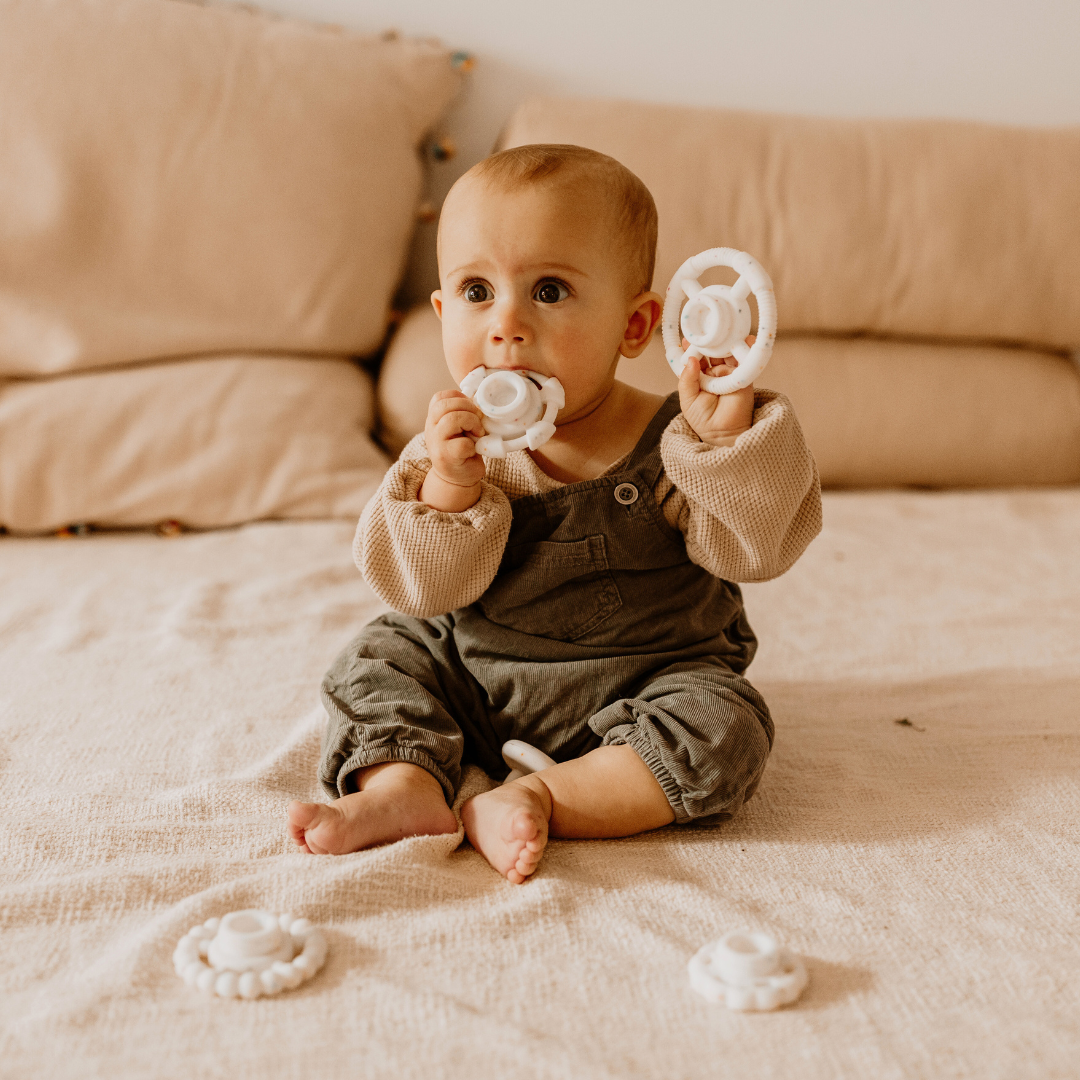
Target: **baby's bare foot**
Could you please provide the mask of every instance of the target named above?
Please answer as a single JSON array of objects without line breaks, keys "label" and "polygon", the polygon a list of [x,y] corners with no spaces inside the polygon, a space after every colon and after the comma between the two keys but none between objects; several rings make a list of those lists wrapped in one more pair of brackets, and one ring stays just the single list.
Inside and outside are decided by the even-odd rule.
[{"label": "baby's bare foot", "polygon": [[347,795],[330,804],[291,802],[288,808],[288,834],[301,849],[316,854],[343,854],[417,835],[435,835],[455,832],[458,826],[455,816],[446,803],[441,786],[433,776],[417,766],[396,762],[363,769],[360,780],[361,790]]},{"label": "baby's bare foot", "polygon": [[461,814],[466,834],[474,848],[480,851],[493,867],[515,884],[523,883],[537,868],[548,838],[548,821],[551,810],[551,799],[543,784],[529,777],[528,782],[516,781],[473,797],[462,805]]}]

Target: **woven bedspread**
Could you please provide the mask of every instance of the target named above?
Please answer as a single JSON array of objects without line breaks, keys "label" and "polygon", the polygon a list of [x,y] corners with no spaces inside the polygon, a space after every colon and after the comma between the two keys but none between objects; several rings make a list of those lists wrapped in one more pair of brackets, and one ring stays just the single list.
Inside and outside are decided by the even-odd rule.
[{"label": "woven bedspread", "polygon": [[[458,837],[417,838],[349,857],[310,857],[292,851],[281,825],[289,798],[324,798],[314,781],[323,722],[317,683],[336,651],[380,608],[351,565],[349,523],[267,524],[175,539],[119,534],[67,540],[0,540],[0,798],[4,823],[0,872],[0,1076],[146,1078],[698,1078],[1075,1078],[1080,1068],[1080,559],[1080,491],[965,494],[891,493],[827,495],[825,532],[788,576],[744,591],[762,649],[749,674],[774,708],[778,741],[758,795],[734,821],[605,842],[552,841],[536,878],[511,887]],[[177,979],[169,959],[177,939],[196,922],[244,906],[294,912],[324,925],[331,949],[325,969],[300,990],[252,1002],[206,998]],[[700,945],[738,927],[768,929],[806,958],[812,982],[799,1004],[773,1014],[736,1014],[695,996],[685,966]],[[473,770],[471,791],[488,782]]]}]

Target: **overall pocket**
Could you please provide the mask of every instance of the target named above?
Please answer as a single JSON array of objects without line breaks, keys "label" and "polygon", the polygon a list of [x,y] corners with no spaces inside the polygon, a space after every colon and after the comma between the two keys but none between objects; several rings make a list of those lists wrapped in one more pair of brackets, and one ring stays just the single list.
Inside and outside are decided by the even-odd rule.
[{"label": "overall pocket", "polygon": [[565,641],[575,641],[587,634],[622,606],[622,598],[609,568],[604,535],[597,535],[573,542],[544,541],[508,547],[495,580],[477,604],[489,621],[520,632]]}]

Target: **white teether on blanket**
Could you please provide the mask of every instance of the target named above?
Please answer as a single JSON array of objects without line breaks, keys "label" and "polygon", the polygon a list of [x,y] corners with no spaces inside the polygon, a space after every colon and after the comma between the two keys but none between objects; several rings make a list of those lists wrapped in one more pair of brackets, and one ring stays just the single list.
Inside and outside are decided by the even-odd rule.
[{"label": "white teether on blanket", "polygon": [[[716,395],[728,394],[753,383],[765,368],[771,356],[777,329],[777,311],[773,285],[768,274],[754,258],[745,252],[729,248],[712,248],[689,259],[676,271],[667,289],[663,313],[662,330],[666,358],[676,376],[680,375],[687,360],[704,356],[714,359],[734,356],[738,362],[736,370],[724,376],[700,375],[701,388]],[[698,280],[701,273],[714,266],[725,266],[736,270],[740,275],[734,286],[714,285],[702,287]],[[751,316],[748,298],[752,291],[757,301],[759,326],[754,346],[748,346],[745,341],[751,329]],[[681,336],[690,343],[685,353],[681,346]],[[684,295],[688,302],[679,313]]]},{"label": "white teether on blanket", "polygon": [[762,932],[736,931],[700,949],[688,963],[691,987],[710,1001],[725,1003],[729,1009],[744,1011],[769,1011],[795,1001],[807,985],[808,979],[806,968],[800,959],[770,936]]},{"label": "white teether on blanket", "polygon": [[218,996],[252,999],[294,988],[317,973],[325,961],[328,947],[323,933],[307,920],[260,910],[250,909],[230,913],[221,918],[213,918],[191,929],[179,942],[173,954],[174,969],[188,985]]},{"label": "white teether on blanket", "polygon": [[565,396],[561,384],[557,379],[534,372],[479,367],[471,371],[460,384],[461,391],[475,402],[485,417],[484,426],[487,433],[476,442],[476,451],[484,457],[503,458],[508,453],[527,448],[534,450],[546,443],[556,431],[554,420],[558,411],[565,406]]}]

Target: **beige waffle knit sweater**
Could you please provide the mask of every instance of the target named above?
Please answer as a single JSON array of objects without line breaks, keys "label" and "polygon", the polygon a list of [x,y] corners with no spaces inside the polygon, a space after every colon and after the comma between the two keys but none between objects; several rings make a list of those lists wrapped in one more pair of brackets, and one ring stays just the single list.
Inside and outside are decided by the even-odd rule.
[{"label": "beige waffle knit sweater", "polygon": [[[789,401],[773,391],[756,390],[753,426],[727,446],[714,447],[702,442],[680,412],[665,429],[661,442],[662,472],[653,493],[668,523],[683,534],[690,559],[714,575],[733,581],[762,581],[780,575],[794,563],[822,527],[818,472]],[[354,540],[353,557],[367,582],[383,601],[399,612],[428,618],[476,602],[495,578],[509,532],[512,500],[564,486],[541,471],[525,450],[488,461],[479,502],[461,514],[436,511],[418,500],[418,493],[430,466],[422,433],[411,440],[363,511]],[[625,461],[623,457],[604,473],[617,472]]]}]

